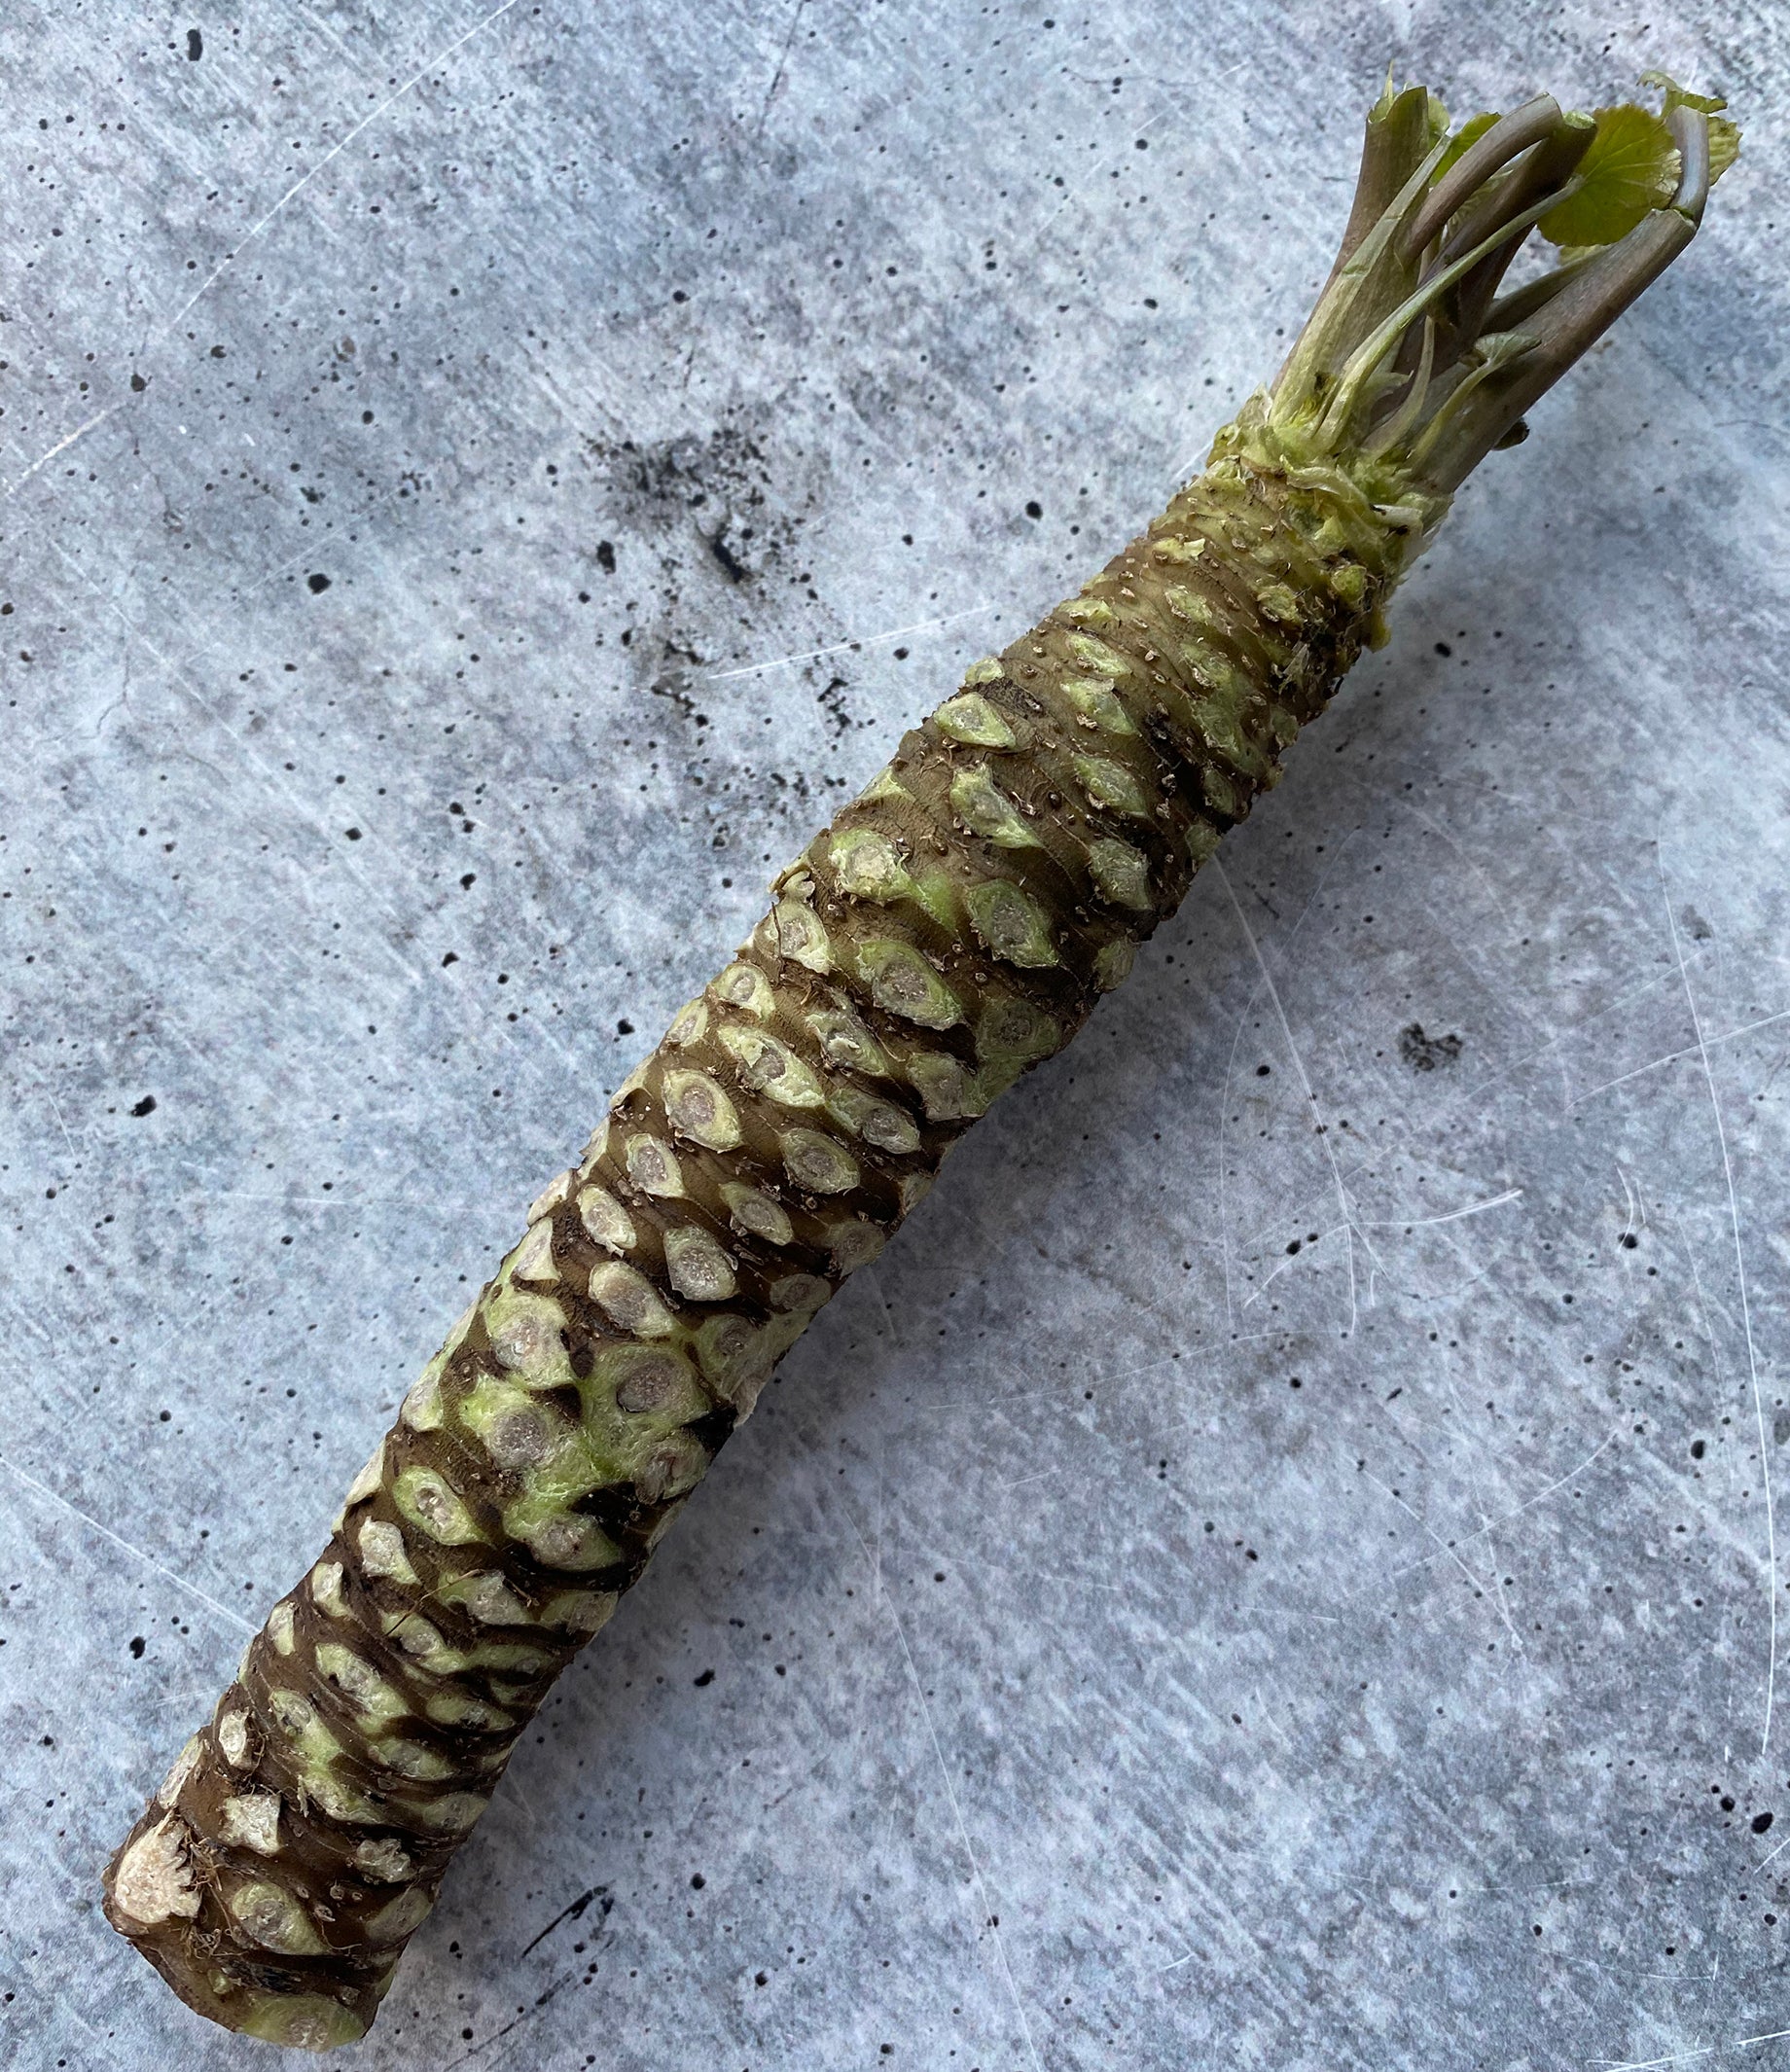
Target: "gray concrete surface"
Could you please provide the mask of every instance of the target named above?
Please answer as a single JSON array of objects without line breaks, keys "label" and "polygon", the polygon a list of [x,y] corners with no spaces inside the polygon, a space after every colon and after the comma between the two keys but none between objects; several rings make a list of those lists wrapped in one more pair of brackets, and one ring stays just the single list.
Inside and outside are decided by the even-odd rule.
[{"label": "gray concrete surface", "polygon": [[242,2067],[273,2058],[187,2016],[100,1919],[97,1872],[451,1318],[631,1063],[758,912],[766,877],[969,661],[1044,609],[1149,517],[1280,349],[1328,265],[1365,106],[1389,57],[1467,111],[1547,86],[1584,104],[1622,96],[1647,63],[1730,91],[1750,138],[1700,244],[1466,495],[1374,658],[1078,1047],[1002,1104],[891,1253],[822,1316],[615,1624],[544,1712],[355,2062],[369,2068],[1314,2068],[1790,2065],[1790,1482],[1785,1481],[1789,1000],[1783,9],[1662,0],[1647,13],[1519,5],[860,4],[271,6],[185,15],[23,0],[0,23],[0,1188],[6,1210],[0,1450],[5,1829],[0,2056],[22,2067]]}]

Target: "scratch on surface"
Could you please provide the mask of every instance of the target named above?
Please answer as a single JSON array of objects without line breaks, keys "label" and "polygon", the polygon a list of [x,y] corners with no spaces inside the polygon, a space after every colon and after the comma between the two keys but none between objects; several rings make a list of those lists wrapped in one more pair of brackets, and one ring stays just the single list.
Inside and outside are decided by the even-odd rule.
[{"label": "scratch on surface", "polygon": [[1661,847],[1656,855],[1671,942],[1692,1020],[1718,1138],[1729,1205],[1743,1329],[1756,1419],[1767,1531],[1769,1609],[1768,1666],[1761,1746],[1762,1756],[1769,1747],[1773,1705],[1777,1617],[1773,1489],[1756,1346],[1750,1319],[1750,1305],[1736,1193],[1723,1118],[1699,1010],[1674,914]]},{"label": "scratch on surface", "polygon": [[985,601],[950,615],[869,635],[859,636],[810,651],[806,651],[711,673],[707,680],[715,683],[799,663],[925,631],[934,630],[992,609],[992,605]]},{"label": "scratch on surface", "polygon": [[121,405],[115,402],[96,412],[65,436],[35,461],[28,465],[17,479],[8,484],[6,493],[10,498],[43,468],[108,418]]},{"label": "scratch on surface", "polygon": [[[1443,1225],[1474,1216],[1521,1198],[1523,1191],[1516,1186],[1498,1195],[1449,1212],[1424,1217],[1356,1220],[1352,1225],[1338,1225],[1320,1233],[1319,1243],[1346,1229],[1364,1232],[1371,1229],[1398,1230],[1408,1233],[1417,1229]],[[1290,1270],[1298,1262],[1288,1259],[1277,1266],[1242,1305],[1245,1309],[1259,1300],[1281,1273]],[[1302,1257],[1308,1257],[1314,1248],[1308,1244],[1302,1248]]]},{"label": "scratch on surface", "polygon": [[977,1890],[984,1923],[988,1927],[1034,2071],[1043,2072],[1022,2002],[1009,1963],[995,1914],[991,1911],[980,1865],[975,1853],[935,1728],[931,1711],[898,1610],[890,1599],[887,1610],[899,1637],[906,1664],[926,1728]]},{"label": "scratch on surface", "polygon": [[[988,1929],[1034,2072],[1044,2072],[1007,1955],[998,1921],[989,1904],[987,1891],[940,1743],[929,1705],[898,1610],[891,1599],[886,1601],[887,1615],[893,1624],[957,1829],[959,1840],[970,1869],[981,1911],[981,1924]],[[879,1554],[874,1555],[848,1506],[841,1504],[841,1509],[865,1555],[879,1570]]]},{"label": "scratch on surface", "polygon": [[[194,702],[234,746],[243,762],[274,795],[290,803],[306,825],[328,841],[333,854],[373,902],[377,897],[374,885],[359,866],[344,856],[322,818],[308,808],[191,681],[186,670],[170,659],[139,626],[134,625],[115,600],[101,589],[60,544],[52,538],[50,545],[67,567],[114,617],[128,638],[137,640],[161,666],[169,682]],[[424,975],[408,961],[381,934],[374,938],[378,947],[413,984],[425,983]]]},{"label": "scratch on surface", "polygon": [[1735,1040],[1756,1030],[1790,1019],[1790,1010],[1783,1010],[1754,1020],[1735,1029],[1708,1036],[1705,1044],[1689,1046],[1672,1052],[1573,1096],[1572,1105],[1576,1105],[1658,1068],[1685,1057],[1701,1054],[1704,1049]]},{"label": "scratch on surface", "polygon": [[175,328],[234,263],[244,249],[260,237],[292,200],[319,175],[327,166],[422,79],[517,5],[519,0],[505,0],[417,68],[300,177],[245,234],[155,335],[162,336]]},{"label": "scratch on surface", "polygon": [[[1468,1541],[1486,1535],[1521,1517],[1582,1474],[1615,1442],[1618,1432],[1614,1427],[1591,1453],[1571,1470],[1509,1512],[1487,1522],[1465,1536]],[[1388,1572],[1390,1580],[1427,1566],[1444,1556],[1442,1552],[1405,1564]]]},{"label": "scratch on surface", "polygon": [[755,141],[762,137],[772,104],[785,78],[789,56],[807,0],[796,0],[796,4],[770,86],[767,89],[753,132]]},{"label": "scratch on surface", "polygon": [[[1525,1653],[1524,1645],[1512,1621],[1509,1610],[1496,1587],[1495,1578],[1482,1579],[1469,1567],[1454,1546],[1442,1540],[1442,1536],[1416,1509],[1387,1484],[1368,1471],[1363,1471],[1366,1479],[1401,1508],[1438,1547],[1437,1559],[1445,1558],[1453,1562],[1481,1598],[1488,1600],[1506,1629],[1513,1656],[1520,1658]],[[1469,1539],[1480,1535],[1470,1533]]]},{"label": "scratch on surface", "polygon": [[1330,1165],[1348,1240],[1347,1251],[1351,1334],[1355,1328],[1358,1314],[1354,1250],[1356,1229],[1346,1188],[1302,1059],[1299,1053],[1274,980],[1220,859],[1214,857],[1212,866],[1225,889],[1269,993],[1317,1133],[1321,1136]]},{"label": "scratch on surface", "polygon": [[110,1542],[148,1566],[182,1590],[203,1603],[226,1622],[246,1634],[252,1635],[256,1629],[252,1625],[187,1580],[155,1560],[153,1556],[71,1503],[1,1453],[0,1463],[22,1483],[78,1519]]}]

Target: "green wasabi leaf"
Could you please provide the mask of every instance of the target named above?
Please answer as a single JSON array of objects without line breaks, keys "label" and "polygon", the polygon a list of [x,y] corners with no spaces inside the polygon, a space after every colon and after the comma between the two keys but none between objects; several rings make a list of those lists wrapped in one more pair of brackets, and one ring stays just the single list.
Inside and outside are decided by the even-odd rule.
[{"label": "green wasabi leaf", "polygon": [[1740,135],[1737,125],[1722,117],[1721,113],[1728,105],[1724,97],[1700,95],[1681,88],[1663,71],[1655,70],[1643,74],[1641,84],[1659,87],[1665,94],[1664,116],[1668,118],[1677,107],[1686,107],[1709,117],[1710,176],[1711,184],[1734,163],[1738,154]]},{"label": "green wasabi leaf", "polygon": [[1447,150],[1437,166],[1432,182],[1439,181],[1470,146],[1495,125],[1499,118],[1497,112],[1482,112],[1467,120],[1450,140]]},{"label": "green wasabi leaf", "polygon": [[1539,222],[1540,234],[1557,245],[1579,247],[1613,243],[1672,197],[1680,173],[1680,158],[1667,126],[1660,117],[1631,103],[1594,111],[1595,132],[1578,167],[1579,189]]}]

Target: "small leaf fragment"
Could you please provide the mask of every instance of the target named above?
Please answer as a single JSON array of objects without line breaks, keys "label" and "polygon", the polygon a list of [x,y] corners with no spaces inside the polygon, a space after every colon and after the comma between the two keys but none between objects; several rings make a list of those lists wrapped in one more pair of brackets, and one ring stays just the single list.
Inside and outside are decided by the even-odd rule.
[{"label": "small leaf fragment", "polygon": [[1680,87],[1665,71],[1653,70],[1642,75],[1641,84],[1661,88],[1665,97],[1663,116],[1668,120],[1675,109],[1682,106],[1709,117],[1709,170],[1711,184],[1736,161],[1741,135],[1736,125],[1722,116],[1728,104],[1723,96],[1696,94]]},{"label": "small leaf fragment", "polygon": [[1556,245],[1571,247],[1605,245],[1625,236],[1652,211],[1669,202],[1680,176],[1680,158],[1668,127],[1660,117],[1632,103],[1594,111],[1595,131],[1577,169],[1580,187],[1539,221],[1540,233]]}]

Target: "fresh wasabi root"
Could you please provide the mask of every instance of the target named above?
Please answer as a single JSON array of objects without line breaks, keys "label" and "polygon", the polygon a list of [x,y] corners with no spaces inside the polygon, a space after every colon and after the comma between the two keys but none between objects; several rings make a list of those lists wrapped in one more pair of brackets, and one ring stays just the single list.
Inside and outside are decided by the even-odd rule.
[{"label": "fresh wasabi root", "polygon": [[[1207,470],[1081,592],[967,677],[775,883],[771,911],[618,1093],[580,1162],[540,1194],[521,1240],[451,1332],[351,1487],[316,1564],[279,1604],[106,1873],[106,1912],[191,2007],[229,2028],[288,2045],[328,2049],[366,2032],[401,1955],[555,1677],[605,1622],[786,1349],[851,1270],[877,1258],[964,1131],[1021,1073],[1065,1046],[1219,842],[1279,774],[1281,757],[1382,626],[1381,608],[1475,464],[1522,435],[1522,412],[1688,243],[1736,138],[1718,109],[1665,83],[1666,110],[1565,114],[1547,96],[1455,131],[1426,89],[1386,90],[1369,116],[1358,192],[1336,271],[1277,379],[1219,435]],[[1534,225],[1567,248],[1552,269],[1501,293],[1506,268]]]}]

